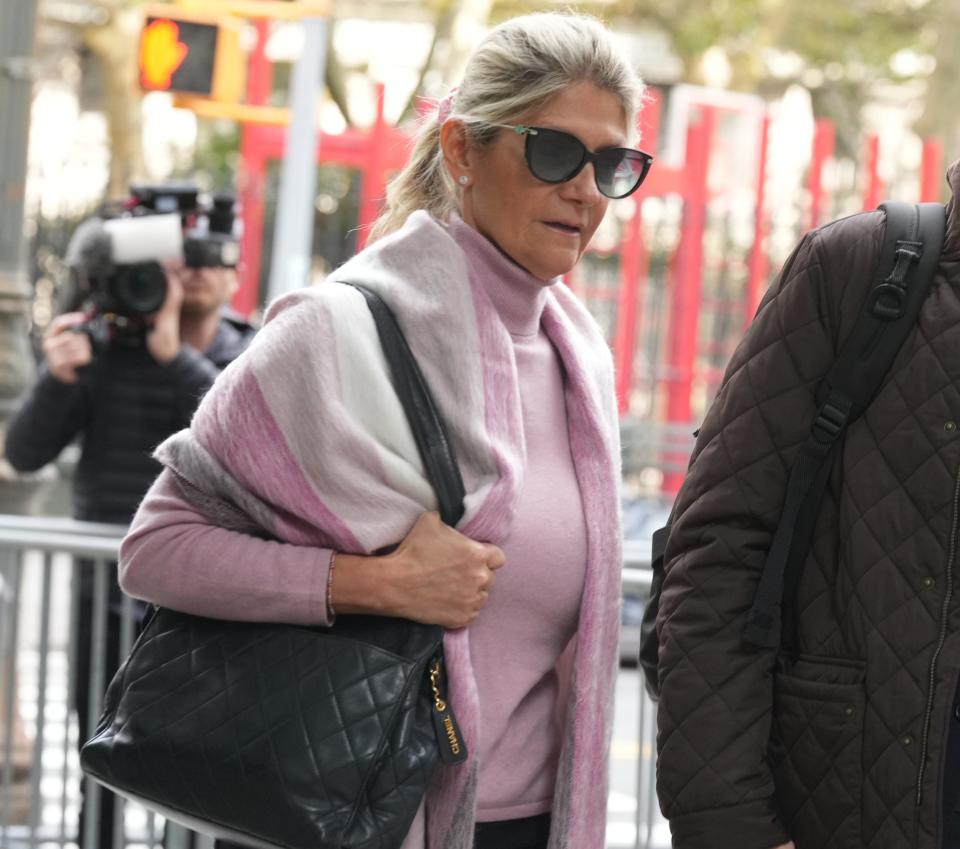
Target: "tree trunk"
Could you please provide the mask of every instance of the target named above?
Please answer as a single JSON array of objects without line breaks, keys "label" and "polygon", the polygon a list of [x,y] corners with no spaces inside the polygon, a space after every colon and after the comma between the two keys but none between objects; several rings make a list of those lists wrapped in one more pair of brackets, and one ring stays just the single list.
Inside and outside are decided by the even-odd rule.
[{"label": "tree trunk", "polygon": [[445,44],[449,41],[457,11],[453,3],[449,3],[441,7],[435,17],[433,37],[427,56],[420,70],[417,82],[406,103],[397,123],[402,123],[412,117],[416,107],[417,101],[423,94],[424,83],[428,73],[433,69],[437,52],[440,45]]},{"label": "tree trunk", "polygon": [[101,0],[101,4],[111,12],[110,20],[105,26],[84,28],[81,33],[83,42],[99,60],[103,69],[104,87],[103,109],[107,123],[110,152],[110,166],[107,192],[109,197],[119,198],[128,195],[130,183],[144,177],[144,165],[142,144],[141,93],[139,89],[137,55],[143,19],[142,12],[137,8],[130,8],[121,0]]},{"label": "tree trunk", "polygon": [[399,120],[403,122],[412,116],[418,98],[423,95],[423,84],[430,71],[439,71],[443,79],[454,84],[461,78],[467,58],[476,42],[476,30],[487,23],[495,4],[495,0],[449,0],[438,8],[434,25],[434,36],[427,56],[419,75],[417,83],[403,110]]},{"label": "tree trunk", "polygon": [[942,139],[947,161],[951,162],[960,155],[960,113],[957,109],[957,104],[960,100],[960,51],[956,48],[960,38],[960,3],[946,2],[938,5],[936,27],[938,36],[935,50],[936,68],[930,78],[924,111],[917,123],[916,130],[922,137],[934,136]]},{"label": "tree trunk", "polygon": [[495,0],[459,0],[452,5],[455,7],[447,50],[440,67],[445,79],[456,82],[461,78],[468,56],[477,39],[477,30],[488,22]]},{"label": "tree trunk", "polygon": [[327,89],[331,98],[339,109],[348,126],[353,126],[353,119],[349,107],[349,101],[347,96],[345,74],[343,66],[336,52],[334,44],[335,31],[337,22],[335,18],[331,18],[328,23],[325,56],[325,80]]}]

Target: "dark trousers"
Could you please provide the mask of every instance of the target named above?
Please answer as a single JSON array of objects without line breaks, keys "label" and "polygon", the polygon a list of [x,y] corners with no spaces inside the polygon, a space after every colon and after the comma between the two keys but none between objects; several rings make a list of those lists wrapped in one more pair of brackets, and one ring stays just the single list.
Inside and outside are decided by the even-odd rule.
[{"label": "dark trousers", "polygon": [[551,817],[549,813],[536,816],[511,820],[478,823],[475,828],[474,849],[546,849],[550,831]]}]

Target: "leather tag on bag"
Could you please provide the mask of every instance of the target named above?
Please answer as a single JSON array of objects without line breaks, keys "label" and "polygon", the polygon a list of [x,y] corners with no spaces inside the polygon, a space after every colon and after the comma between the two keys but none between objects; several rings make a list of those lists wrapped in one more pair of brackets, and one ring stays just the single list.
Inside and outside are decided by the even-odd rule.
[{"label": "leather tag on bag", "polygon": [[462,763],[467,759],[468,754],[466,745],[446,694],[446,677],[442,661],[438,658],[434,662],[430,672],[430,680],[433,696],[431,713],[441,758],[444,763],[452,765]]},{"label": "leather tag on bag", "polygon": [[454,715],[447,703],[446,710],[441,711],[434,706],[432,712],[433,720],[439,746],[442,762],[452,765],[462,763],[467,759],[468,754],[466,745],[462,737]]}]

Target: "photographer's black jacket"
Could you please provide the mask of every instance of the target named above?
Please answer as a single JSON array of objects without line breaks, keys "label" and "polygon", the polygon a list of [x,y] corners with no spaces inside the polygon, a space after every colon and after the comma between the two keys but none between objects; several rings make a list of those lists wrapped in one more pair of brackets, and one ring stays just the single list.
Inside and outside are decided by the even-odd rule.
[{"label": "photographer's black jacket", "polygon": [[17,471],[34,471],[55,459],[66,445],[79,436],[81,453],[74,484],[74,516],[83,520],[126,524],[130,522],[142,497],[162,468],[151,456],[153,449],[168,436],[187,426],[198,403],[221,370],[247,347],[255,332],[250,325],[232,316],[224,316],[211,346],[202,354],[186,345],[168,366],[156,363],[143,345],[128,347],[112,344],[80,372],[77,384],[65,384],[53,377],[45,367],[9,424],[6,436],[6,458]]}]

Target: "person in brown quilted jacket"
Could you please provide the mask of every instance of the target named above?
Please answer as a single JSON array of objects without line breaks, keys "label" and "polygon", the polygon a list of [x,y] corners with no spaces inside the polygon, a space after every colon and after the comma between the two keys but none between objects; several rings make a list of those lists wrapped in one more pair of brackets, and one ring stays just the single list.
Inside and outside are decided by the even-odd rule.
[{"label": "person in brown quilted jacket", "polygon": [[960,592],[955,590],[960,503],[960,161],[947,174],[954,196],[947,206],[947,231],[939,266],[919,317],[873,403],[850,428],[833,469],[796,594],[798,655],[791,661],[744,644],[741,634],[783,503],[789,468],[815,417],[814,391],[852,327],[873,281],[885,224],[882,211],[853,215],[807,234],[787,261],[729,365],[722,386],[699,433],[690,468],[676,503],[658,620],[660,679],[658,793],[677,849],[957,849],[960,845],[958,818]]}]

